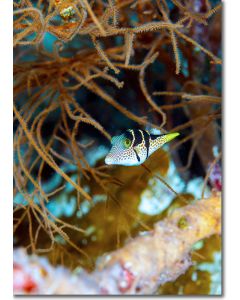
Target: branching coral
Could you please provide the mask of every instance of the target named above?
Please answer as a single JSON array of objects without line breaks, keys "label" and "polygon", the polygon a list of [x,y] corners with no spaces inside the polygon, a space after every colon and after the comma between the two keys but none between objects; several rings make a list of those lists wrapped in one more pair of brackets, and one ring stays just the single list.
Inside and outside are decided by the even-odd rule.
[{"label": "branching coral", "polygon": [[[51,204],[62,197],[67,201],[72,197],[76,198],[75,214],[84,205],[96,206],[95,196],[104,195],[108,207],[114,204],[120,223],[116,227],[117,247],[122,245],[126,236],[134,235],[142,228],[149,229],[149,225],[137,212],[140,193],[146,186],[149,178],[156,176],[155,170],[166,169],[168,158],[160,151],[161,167],[155,158],[144,168],[123,171],[102,165],[101,161],[91,159],[100,147],[105,146],[116,132],[130,127],[155,128],[162,131],[181,131],[181,138],[170,146],[169,151],[185,183],[195,176],[202,176],[204,184],[202,197],[208,186],[218,189],[211,179],[212,171],[220,161],[221,153],[214,154],[213,149],[221,147],[220,139],[221,123],[221,8],[220,1],[194,0],[184,1],[170,0],[144,1],[122,0],[95,1],[81,0],[25,0],[14,2],[14,200],[14,230],[16,238],[16,246],[23,246],[30,252],[52,256],[62,260],[75,261],[74,265],[89,262],[90,267],[97,257],[89,255],[80,241],[87,235],[86,228],[73,219],[65,219],[53,213]],[[136,193],[134,209],[129,209],[125,192],[134,183],[138,187],[132,190]],[[170,193],[177,194],[172,186],[165,182]],[[26,230],[29,234],[24,238],[21,233]],[[159,177],[161,181],[164,185],[164,179]]]}]

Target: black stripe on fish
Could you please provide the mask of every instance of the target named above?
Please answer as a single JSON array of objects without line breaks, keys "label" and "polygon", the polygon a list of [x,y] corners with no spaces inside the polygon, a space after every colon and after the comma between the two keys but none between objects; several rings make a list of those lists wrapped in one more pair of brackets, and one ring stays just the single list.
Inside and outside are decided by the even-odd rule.
[{"label": "black stripe on fish", "polygon": [[138,161],[139,162],[140,162],[140,158],[136,150],[133,148],[134,151],[136,155],[136,157]]},{"label": "black stripe on fish", "polygon": [[142,130],[145,142],[145,145],[147,150],[147,154],[146,158],[148,158],[149,154],[150,140],[150,136],[148,132],[144,130]]},{"label": "black stripe on fish", "polygon": [[133,142],[133,147],[135,147],[142,143],[143,139],[143,137],[140,130],[133,130],[134,135],[135,139],[134,144]]}]

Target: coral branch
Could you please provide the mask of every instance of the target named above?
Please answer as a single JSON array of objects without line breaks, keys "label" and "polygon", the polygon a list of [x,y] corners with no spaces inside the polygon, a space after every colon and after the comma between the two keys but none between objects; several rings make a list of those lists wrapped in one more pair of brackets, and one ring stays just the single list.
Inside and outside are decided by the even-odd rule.
[{"label": "coral branch", "polygon": [[85,5],[88,12],[94,22],[99,29],[101,33],[103,36],[107,34],[106,33],[103,27],[99,21],[98,20],[87,0],[82,0],[84,4]]},{"label": "coral branch", "polygon": [[[219,195],[208,199],[199,200],[193,204],[177,209],[169,216],[164,220],[156,223],[153,230],[149,232],[145,232],[127,243],[124,247],[107,255],[99,260],[96,270],[90,274],[86,273],[83,269],[78,275],[72,275],[66,270],[60,267],[54,268],[49,265],[46,260],[40,259],[35,256],[27,257],[24,251],[19,250],[15,251],[14,258],[14,285],[15,293],[25,293],[76,294],[153,294],[159,286],[169,281],[172,281],[185,272],[191,264],[190,253],[193,245],[198,241],[212,235],[221,233],[221,199]],[[29,272],[34,266],[35,272]],[[25,287],[29,287],[29,282],[31,282],[31,289]],[[23,279],[19,283],[19,278]]]},{"label": "coral branch", "polygon": [[90,201],[91,199],[91,197],[79,186],[70,178],[54,163],[51,160],[39,147],[32,137],[28,129],[26,124],[19,113],[14,106],[14,112],[17,117],[19,121],[29,140],[32,144],[41,157],[57,172],[63,177],[77,189],[84,197]]}]

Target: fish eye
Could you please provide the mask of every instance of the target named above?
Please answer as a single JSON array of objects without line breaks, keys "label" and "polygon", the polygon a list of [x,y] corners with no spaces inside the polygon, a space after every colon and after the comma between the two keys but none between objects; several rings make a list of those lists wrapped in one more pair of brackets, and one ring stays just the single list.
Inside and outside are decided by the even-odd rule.
[{"label": "fish eye", "polygon": [[125,138],[124,142],[124,146],[127,148],[129,148],[131,144],[131,140],[127,138]]}]

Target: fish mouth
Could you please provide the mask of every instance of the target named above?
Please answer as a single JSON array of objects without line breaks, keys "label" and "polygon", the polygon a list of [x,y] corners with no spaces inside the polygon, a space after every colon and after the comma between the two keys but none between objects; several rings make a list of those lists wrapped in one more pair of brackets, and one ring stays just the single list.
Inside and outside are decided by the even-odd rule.
[{"label": "fish mouth", "polygon": [[112,159],[108,154],[105,158],[105,164],[109,165],[113,164],[113,160]]}]

